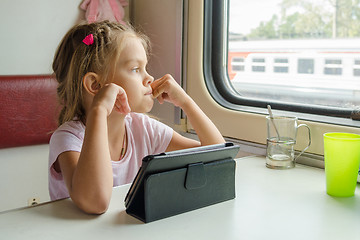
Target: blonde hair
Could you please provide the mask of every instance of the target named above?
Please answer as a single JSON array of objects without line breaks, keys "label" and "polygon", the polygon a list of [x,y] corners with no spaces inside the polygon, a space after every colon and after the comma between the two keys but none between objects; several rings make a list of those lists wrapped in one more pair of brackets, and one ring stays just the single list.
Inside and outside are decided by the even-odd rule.
[{"label": "blonde hair", "polygon": [[[83,79],[86,73],[93,72],[100,76],[100,86],[103,86],[108,80],[112,78],[111,72],[115,64],[120,57],[121,52],[124,47],[123,41],[130,37],[135,37],[141,40],[145,50],[149,55],[150,47],[149,39],[141,33],[134,30],[129,23],[127,26],[107,21],[93,23],[76,25],[68,31],[60,43],[55,54],[52,67],[59,85],[58,84],[57,92],[62,108],[59,115],[59,125],[71,120],[76,119],[85,123],[86,119],[86,115],[83,103]],[[92,33],[94,41],[93,44],[87,45],[82,42],[85,37]]]}]

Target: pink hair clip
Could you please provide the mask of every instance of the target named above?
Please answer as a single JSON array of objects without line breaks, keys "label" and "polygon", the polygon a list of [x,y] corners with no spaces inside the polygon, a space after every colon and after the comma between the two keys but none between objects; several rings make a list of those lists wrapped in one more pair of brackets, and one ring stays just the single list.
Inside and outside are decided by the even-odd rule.
[{"label": "pink hair clip", "polygon": [[94,41],[93,34],[90,34],[88,35],[84,38],[82,42],[89,46],[90,45],[94,43]]}]

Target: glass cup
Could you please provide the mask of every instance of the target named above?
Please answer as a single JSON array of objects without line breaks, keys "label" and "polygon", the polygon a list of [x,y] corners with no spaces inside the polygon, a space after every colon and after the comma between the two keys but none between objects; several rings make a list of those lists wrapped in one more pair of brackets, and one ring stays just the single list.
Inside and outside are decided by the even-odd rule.
[{"label": "glass cup", "polygon": [[326,185],[327,194],[338,197],[349,197],[354,195],[357,182],[357,177],[359,169],[360,159],[360,135],[348,133],[324,133],[324,159],[325,163]]},{"label": "glass cup", "polygon": [[[302,124],[298,125],[297,121],[298,121],[297,117],[293,117],[279,116],[273,117],[267,116],[267,144],[266,167],[274,169],[287,169],[295,167],[295,163],[297,158],[310,146],[311,142],[311,136],[310,129],[307,124]],[[299,155],[295,157],[294,148],[295,143],[296,145],[297,130],[301,127],[306,127],[308,130],[308,138],[309,136],[308,144],[300,153]]]}]

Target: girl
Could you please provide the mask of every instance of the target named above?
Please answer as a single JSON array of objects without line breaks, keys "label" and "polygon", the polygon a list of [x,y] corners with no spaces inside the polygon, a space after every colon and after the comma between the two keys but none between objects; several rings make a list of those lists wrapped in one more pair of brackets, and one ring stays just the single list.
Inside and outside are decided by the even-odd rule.
[{"label": "girl", "polygon": [[[53,134],[50,141],[49,168],[49,192],[52,200],[70,197],[79,208],[88,213],[101,214],[107,210],[112,192],[112,187],[129,183],[133,180],[140,166],[144,156],[163,152],[212,144],[223,143],[224,139],[215,126],[196,104],[176,82],[169,74],[155,80],[148,74],[146,68],[148,60],[149,43],[147,38],[129,27],[105,21],[96,23],[75,26],[67,33],[61,42],[54,57],[53,69],[59,84],[57,92],[63,106],[59,118],[59,127]],[[182,109],[198,135],[200,142],[183,137],[169,127],[145,115],[152,109],[154,98],[161,103],[168,101]]]}]

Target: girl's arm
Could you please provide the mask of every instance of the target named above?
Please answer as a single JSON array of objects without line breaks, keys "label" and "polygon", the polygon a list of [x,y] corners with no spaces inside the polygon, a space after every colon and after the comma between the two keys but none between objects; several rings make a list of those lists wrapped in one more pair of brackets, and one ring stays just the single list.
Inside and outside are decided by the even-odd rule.
[{"label": "girl's arm", "polygon": [[86,125],[84,140],[81,153],[69,152],[62,153],[58,158],[60,166],[69,194],[73,201],[79,208],[88,213],[99,214],[105,212],[110,201],[112,188],[112,172],[110,156],[108,145],[106,123],[107,116],[105,111],[99,109],[95,109],[88,115]]},{"label": "girl's arm", "polygon": [[173,138],[170,143],[167,151],[171,150],[180,149],[199,146],[202,145],[209,145],[213,144],[224,143],[225,141],[220,132],[213,123],[193,100],[177,83],[172,77],[173,76],[167,74],[161,78],[153,82],[151,85],[153,89],[153,96],[158,99],[159,102],[162,103],[166,101],[170,102],[179,107],[185,112],[189,121],[196,132],[199,139],[200,143],[184,137],[174,132]]},{"label": "girl's arm", "polygon": [[115,109],[124,113],[130,111],[129,109],[123,110],[120,109],[123,102],[127,102],[126,95],[122,89],[114,85],[106,86],[95,96],[91,107],[87,114],[85,135],[81,153],[69,152],[62,153],[58,158],[59,164],[71,198],[76,205],[85,212],[97,214],[101,214],[107,210],[111,198],[113,183],[113,178],[108,139],[107,117],[112,111],[115,103]]}]

